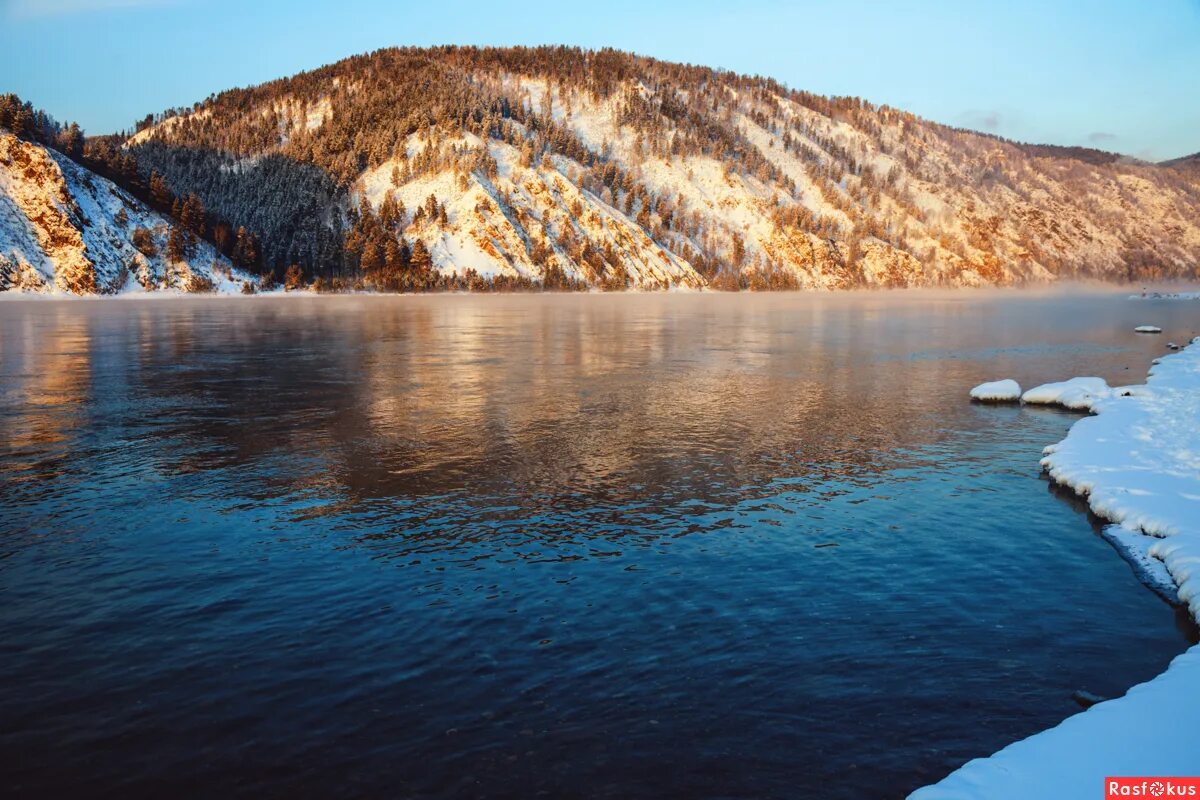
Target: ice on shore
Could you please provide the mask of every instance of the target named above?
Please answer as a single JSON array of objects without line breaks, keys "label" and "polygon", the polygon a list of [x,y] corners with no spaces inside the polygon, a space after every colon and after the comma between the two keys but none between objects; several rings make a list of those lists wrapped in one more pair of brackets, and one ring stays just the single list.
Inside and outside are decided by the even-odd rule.
[{"label": "ice on shore", "polygon": [[974,387],[970,392],[970,397],[976,400],[988,402],[1018,401],[1021,396],[1021,388],[1015,380],[1009,379],[1004,379],[996,381],[987,382]]},{"label": "ice on shore", "polygon": [[1135,332],[1142,333],[1161,333],[1162,331],[1161,327],[1150,325],[1141,325],[1134,328]]},{"label": "ice on shore", "polygon": [[[1093,512],[1113,523],[1104,533],[1137,566],[1139,574],[1162,594],[1187,606],[1193,616],[1200,621],[1200,337],[1180,351],[1157,359],[1145,386],[1109,389],[1098,379],[1079,379],[1032,389],[1026,396],[1063,398],[1096,414],[1078,421],[1060,443],[1047,448],[1042,463],[1052,479],[1085,497]],[[1103,778],[1116,775],[1199,775],[1200,767],[1200,648],[1198,644],[1173,660],[1165,673],[1128,691],[1123,697],[1098,704],[1053,728],[1012,744],[992,756],[971,761],[938,783],[914,792],[914,800],[973,800],[1009,798],[1093,798],[1103,794]]]},{"label": "ice on shore", "polygon": [[1153,292],[1130,295],[1130,299],[1157,299],[1180,300],[1200,300],[1200,292]]}]

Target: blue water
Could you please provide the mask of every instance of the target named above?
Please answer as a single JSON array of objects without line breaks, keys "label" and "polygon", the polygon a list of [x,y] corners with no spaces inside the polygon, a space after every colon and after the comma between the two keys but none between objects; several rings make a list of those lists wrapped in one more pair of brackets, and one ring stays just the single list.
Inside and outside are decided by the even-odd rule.
[{"label": "blue water", "polygon": [[[795,797],[895,797],[1076,712],[1074,689],[1112,696],[1156,674],[1197,635],[1184,616],[1141,586],[1076,501],[1053,492],[1038,471],[1040,448],[1062,437],[1077,416],[1049,409],[971,405],[967,388],[1001,376],[1031,384],[1085,373],[1137,383],[1166,340],[1200,328],[1200,306],[1102,296],[913,295],[891,296],[670,296],[319,298],[0,303],[0,783],[4,796]],[[1149,320],[1167,329],[1163,337],[1135,336],[1131,327]]]}]

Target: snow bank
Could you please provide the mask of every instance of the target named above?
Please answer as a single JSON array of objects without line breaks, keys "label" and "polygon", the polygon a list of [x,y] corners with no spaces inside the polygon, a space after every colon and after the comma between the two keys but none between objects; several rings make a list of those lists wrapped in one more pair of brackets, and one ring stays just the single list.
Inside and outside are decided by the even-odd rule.
[{"label": "snow bank", "polygon": [[988,402],[1002,402],[1019,400],[1021,396],[1021,389],[1018,383],[1010,378],[996,381],[983,383],[973,388],[969,393],[972,399]]},{"label": "snow bank", "polygon": [[1200,645],[1177,657],[1160,677],[1134,687],[1122,698],[1098,704],[1070,718],[1054,728],[1011,745],[989,758],[973,760],[938,784],[918,790],[909,796],[914,800],[1007,800],[1020,799],[1095,800],[1104,796],[1103,781],[1106,776],[1166,776],[1196,775],[1200,770],[1200,748],[1195,737],[1200,726]]},{"label": "snow bank", "polygon": [[[1093,512],[1114,523],[1105,532],[1161,591],[1164,571],[1172,580],[1175,597],[1200,621],[1200,336],[1185,349],[1157,360],[1144,387],[1096,392],[1098,379],[1076,379],[1093,390],[1088,408],[1096,414],[1078,421],[1061,443],[1047,448],[1042,463],[1052,479],[1086,497]],[[913,800],[956,800],[962,798],[1093,798],[1102,796],[1103,777],[1121,775],[1200,775],[1200,646],[1195,646],[1174,660],[1161,676],[1131,689],[1124,697],[1099,704],[1050,729],[1009,746],[990,757],[973,760],[935,785],[914,792]],[[1070,381],[1030,390],[1042,398],[1058,390],[1059,396],[1080,402],[1080,395],[1056,388],[1078,383]]]},{"label": "snow bank", "polygon": [[1200,621],[1200,337],[1187,348],[1158,359],[1143,390],[1097,397],[1090,408],[1097,415],[1078,421],[1062,442],[1047,448],[1042,463],[1053,480],[1085,495],[1094,513],[1135,532],[1159,538],[1149,553],[1164,562],[1179,587],[1179,601],[1188,604],[1193,615]]}]

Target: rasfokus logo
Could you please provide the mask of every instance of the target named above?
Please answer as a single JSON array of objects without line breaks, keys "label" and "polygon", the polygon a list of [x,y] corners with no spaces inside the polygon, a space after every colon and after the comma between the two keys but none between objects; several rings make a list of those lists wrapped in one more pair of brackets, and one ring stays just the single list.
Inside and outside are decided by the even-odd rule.
[{"label": "rasfokus logo", "polygon": [[1137,777],[1105,777],[1105,800],[1114,800],[1118,798],[1182,798],[1193,797],[1200,798],[1200,777],[1154,777],[1141,776]]}]

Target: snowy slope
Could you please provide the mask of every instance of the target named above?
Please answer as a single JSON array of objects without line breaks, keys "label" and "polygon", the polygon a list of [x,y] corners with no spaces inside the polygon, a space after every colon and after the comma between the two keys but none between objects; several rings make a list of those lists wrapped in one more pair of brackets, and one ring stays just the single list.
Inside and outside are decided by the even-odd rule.
[{"label": "snowy slope", "polygon": [[[1178,599],[1200,621],[1200,342],[1200,338],[1181,351],[1162,358],[1152,369],[1145,386],[1110,389],[1098,378],[1083,378],[1030,390],[1033,399],[1089,409],[1096,415],[1077,421],[1063,441],[1048,448],[1042,462],[1053,480],[1085,496],[1092,511],[1115,524],[1105,533],[1153,578],[1155,571],[1167,574]],[[1014,744],[987,758],[973,760],[939,783],[913,793],[914,800],[980,800],[994,798],[1092,798],[1101,796],[1105,776],[1200,776],[1200,645],[1176,658],[1164,674],[1129,691],[1124,697],[1099,704],[1053,728]]]},{"label": "snowy slope", "polygon": [[[485,150],[497,165],[494,179],[475,171],[466,174],[448,169],[393,184],[392,171],[403,164],[393,159],[361,176],[355,196],[366,198],[377,212],[389,190],[410,211],[422,205],[430,195],[442,201],[447,210],[448,224],[414,223],[407,232],[409,239],[424,241],[439,272],[461,274],[470,269],[485,277],[505,275],[542,279],[543,269],[532,261],[531,240],[535,236],[549,247],[553,263],[568,277],[598,286],[622,273],[621,285],[640,289],[699,288],[705,281],[686,261],[656,243],[634,220],[590,192],[578,187],[567,175],[572,166],[562,157],[523,167],[518,150],[505,142],[489,141]],[[414,157],[428,147],[462,146],[479,149],[485,145],[477,136],[439,137],[434,141],[423,141],[413,135],[406,149]],[[577,256],[574,246],[583,243],[600,251],[611,249],[620,265],[603,272]]]},{"label": "snowy slope", "polygon": [[[171,223],[111,183],[52,150],[0,131],[0,289],[75,294],[109,293],[158,289],[236,291],[251,277],[232,273],[229,262],[207,243],[200,242],[188,262],[169,263],[164,253]],[[134,243],[135,230],[144,229],[141,252]]]}]

